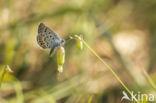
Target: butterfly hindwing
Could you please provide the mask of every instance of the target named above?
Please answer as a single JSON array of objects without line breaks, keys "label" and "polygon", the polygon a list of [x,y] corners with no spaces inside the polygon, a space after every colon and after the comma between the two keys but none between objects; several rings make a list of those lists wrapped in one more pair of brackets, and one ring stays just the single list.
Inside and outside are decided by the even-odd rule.
[{"label": "butterfly hindwing", "polygon": [[45,26],[43,23],[40,23],[38,27],[37,41],[38,45],[43,49],[46,49],[47,47],[45,41],[44,43],[44,39],[46,35],[47,34],[43,34],[45,33],[43,32],[46,27]]},{"label": "butterfly hindwing", "polygon": [[38,27],[38,34],[40,33],[44,33],[43,32],[45,28],[45,25],[42,23],[40,23]]}]

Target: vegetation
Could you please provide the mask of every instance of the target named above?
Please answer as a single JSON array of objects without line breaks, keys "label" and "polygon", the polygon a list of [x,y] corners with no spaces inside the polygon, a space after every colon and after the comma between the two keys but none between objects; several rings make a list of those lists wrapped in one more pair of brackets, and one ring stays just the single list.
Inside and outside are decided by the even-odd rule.
[{"label": "vegetation", "polygon": [[[152,0],[148,1],[144,0],[70,0],[1,0],[0,3],[0,103],[126,103],[133,102],[143,103],[151,103],[151,101],[147,101],[146,96],[141,98],[142,94],[147,94],[148,98],[152,95],[155,97],[153,103],[156,101],[156,63],[155,65],[156,57],[156,16],[155,12],[156,6],[156,1]],[[62,38],[66,40],[63,50],[65,49],[65,59],[61,60],[61,56],[58,51],[60,48],[56,51],[54,55],[50,57],[49,54],[50,49],[43,50],[39,48],[36,42],[37,29],[39,22],[42,22],[55,31]],[[134,101],[130,101],[125,99],[121,100],[123,96],[123,91],[125,91],[130,98],[133,94],[136,94]]]}]

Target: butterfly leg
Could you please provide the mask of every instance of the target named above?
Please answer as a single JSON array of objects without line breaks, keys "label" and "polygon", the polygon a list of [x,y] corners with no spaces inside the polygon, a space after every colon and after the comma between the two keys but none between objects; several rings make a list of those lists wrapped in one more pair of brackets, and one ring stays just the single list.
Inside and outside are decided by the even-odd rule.
[{"label": "butterfly leg", "polygon": [[49,55],[49,56],[53,56],[51,55],[53,54],[56,47],[55,45],[53,48],[51,48]]}]

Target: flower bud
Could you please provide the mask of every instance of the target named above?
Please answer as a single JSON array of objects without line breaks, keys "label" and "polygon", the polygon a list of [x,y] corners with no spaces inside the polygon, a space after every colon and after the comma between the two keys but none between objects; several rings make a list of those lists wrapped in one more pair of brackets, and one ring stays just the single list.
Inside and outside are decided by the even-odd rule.
[{"label": "flower bud", "polygon": [[63,65],[65,61],[65,52],[64,47],[61,46],[57,48],[57,60],[58,70],[59,72],[63,72]]}]

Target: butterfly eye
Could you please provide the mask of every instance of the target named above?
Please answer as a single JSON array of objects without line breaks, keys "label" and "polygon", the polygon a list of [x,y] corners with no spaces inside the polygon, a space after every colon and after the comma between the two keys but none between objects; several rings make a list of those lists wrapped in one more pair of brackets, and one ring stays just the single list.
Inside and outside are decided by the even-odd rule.
[{"label": "butterfly eye", "polygon": [[66,40],[62,40],[61,43],[64,43],[65,41]]}]

